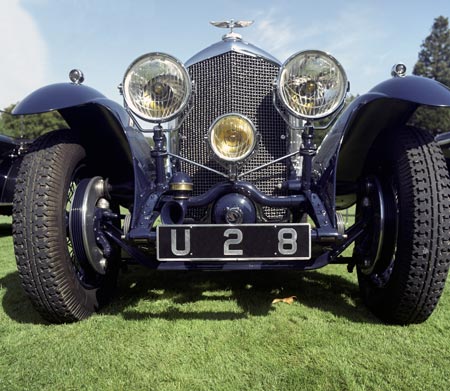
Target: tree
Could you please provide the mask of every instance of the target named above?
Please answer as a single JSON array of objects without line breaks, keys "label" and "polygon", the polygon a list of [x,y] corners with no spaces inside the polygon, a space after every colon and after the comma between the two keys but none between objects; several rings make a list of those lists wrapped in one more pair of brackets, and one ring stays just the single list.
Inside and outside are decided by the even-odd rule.
[{"label": "tree", "polygon": [[67,124],[58,112],[54,111],[45,113],[22,116],[13,116],[11,113],[15,106],[16,105],[11,105],[0,111],[0,133],[17,138],[21,137],[29,139],[33,139],[52,130],[63,128],[68,128]]},{"label": "tree", "polygon": [[[438,81],[450,87],[450,31],[448,18],[440,16],[435,20],[431,30],[431,33],[423,42],[418,56],[418,60],[413,69],[413,74],[430,78]],[[428,129],[434,134],[446,131],[450,131],[450,110],[447,108],[442,108],[420,107],[416,112],[412,120],[412,124],[421,128]]]}]

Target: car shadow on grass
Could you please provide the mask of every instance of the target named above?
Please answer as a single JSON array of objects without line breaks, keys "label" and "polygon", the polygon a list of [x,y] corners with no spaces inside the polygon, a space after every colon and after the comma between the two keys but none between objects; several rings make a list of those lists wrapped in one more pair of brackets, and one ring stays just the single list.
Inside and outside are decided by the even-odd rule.
[{"label": "car shadow on grass", "polygon": [[[272,302],[275,298],[297,297],[293,305],[298,307],[298,317],[306,316],[302,306],[317,309],[357,323],[378,323],[377,319],[367,310],[361,302],[357,285],[339,275],[325,274],[318,271],[299,272],[283,271],[199,272],[195,271],[181,272],[153,271],[140,266],[132,266],[129,271],[120,275],[117,293],[110,304],[102,310],[103,314],[117,315],[126,320],[143,320],[155,318],[170,320],[184,319],[189,320],[199,319],[215,321],[244,319],[253,316],[266,316],[277,309]],[[5,312],[11,319],[21,323],[48,324],[36,311],[23,290],[18,273],[13,272],[0,279],[0,285],[5,292],[2,299],[2,305]]]},{"label": "car shadow on grass", "polygon": [[18,272],[14,272],[0,278],[0,286],[4,292],[2,300],[2,306],[4,311],[11,319],[21,323],[44,324],[48,324],[48,322],[44,320],[34,308],[25,293],[21,285]]},{"label": "car shadow on grass", "polygon": [[[299,272],[295,271],[250,271],[228,272],[180,272],[154,271],[132,267],[130,271],[120,278],[118,296],[103,312],[110,314],[119,315],[128,320],[133,320],[157,318],[169,320],[185,319],[224,320],[242,319],[251,316],[267,316],[277,308],[272,302],[276,298],[297,297],[293,304],[299,307],[298,315],[302,316],[301,306],[318,309],[349,320],[353,322],[372,323],[380,322],[361,303],[357,284],[339,275],[325,274],[318,271]],[[225,310],[230,303],[232,308],[226,311]],[[213,310],[216,302],[217,311]]]},{"label": "car shadow on grass", "polygon": [[0,237],[4,237],[11,236],[12,234],[12,227],[10,223],[0,223]]}]

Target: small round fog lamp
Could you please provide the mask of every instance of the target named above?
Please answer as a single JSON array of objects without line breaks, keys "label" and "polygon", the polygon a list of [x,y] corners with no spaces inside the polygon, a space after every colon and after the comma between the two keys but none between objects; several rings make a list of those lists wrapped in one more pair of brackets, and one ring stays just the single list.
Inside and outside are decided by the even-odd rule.
[{"label": "small round fog lamp", "polygon": [[245,116],[238,114],[228,114],[218,118],[213,124],[210,129],[208,138],[210,146],[214,153],[220,160],[230,162],[240,161],[248,157],[253,151],[257,143],[257,135],[255,127],[251,121]]}]

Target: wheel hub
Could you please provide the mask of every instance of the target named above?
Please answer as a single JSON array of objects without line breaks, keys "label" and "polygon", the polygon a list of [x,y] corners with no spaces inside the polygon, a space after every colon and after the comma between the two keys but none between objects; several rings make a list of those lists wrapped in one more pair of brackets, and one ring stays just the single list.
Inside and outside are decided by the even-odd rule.
[{"label": "wheel hub", "polygon": [[367,233],[363,239],[357,245],[357,252],[359,260],[359,267],[361,272],[366,275],[380,276],[385,274],[392,262],[397,236],[397,222],[395,192],[392,183],[385,182],[384,186],[377,177],[369,177],[366,182],[364,192],[358,207],[362,218],[366,223],[366,229]]},{"label": "wheel hub", "polygon": [[103,275],[106,273],[107,261],[102,250],[97,244],[96,211],[99,208],[105,209],[109,208],[109,203],[107,199],[107,191],[105,185],[105,181],[99,177],[95,177],[90,179],[83,179],[78,185],[75,191],[69,215],[69,232],[73,245],[75,255],[80,262],[86,262],[98,273]]},{"label": "wheel hub", "polygon": [[364,219],[369,223],[367,228],[368,234],[361,246],[364,251],[362,251],[362,260],[360,266],[361,271],[365,274],[371,274],[373,271],[381,255],[385,233],[385,223],[386,219],[385,202],[380,182],[375,176],[367,179],[364,190],[364,195],[360,202],[360,209]]}]

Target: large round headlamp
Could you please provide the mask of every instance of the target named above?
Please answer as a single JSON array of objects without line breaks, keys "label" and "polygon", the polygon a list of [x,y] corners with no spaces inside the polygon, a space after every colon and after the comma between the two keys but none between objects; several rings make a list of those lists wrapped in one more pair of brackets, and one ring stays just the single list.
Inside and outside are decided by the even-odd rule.
[{"label": "large round headlamp", "polygon": [[277,90],[279,98],[292,115],[306,119],[321,119],[331,114],[341,106],[345,98],[348,87],[347,77],[343,68],[335,58],[325,52],[314,50],[300,52],[290,57],[282,66],[277,81]]},{"label": "large round headlamp", "polygon": [[128,106],[136,115],[142,119],[154,122],[165,122],[173,119],[181,113],[187,105],[191,93],[192,85],[189,75],[183,64],[173,57],[166,54],[158,53],[150,53],[142,56],[137,59],[130,65],[125,74],[123,84],[123,88],[124,98]]},{"label": "large round headlamp", "polygon": [[208,136],[209,143],[214,154],[222,161],[231,162],[235,162],[243,160],[249,156],[255,149],[257,142],[257,133],[255,128],[251,121],[243,115],[237,114],[228,114],[218,118],[212,125],[209,131]]}]

